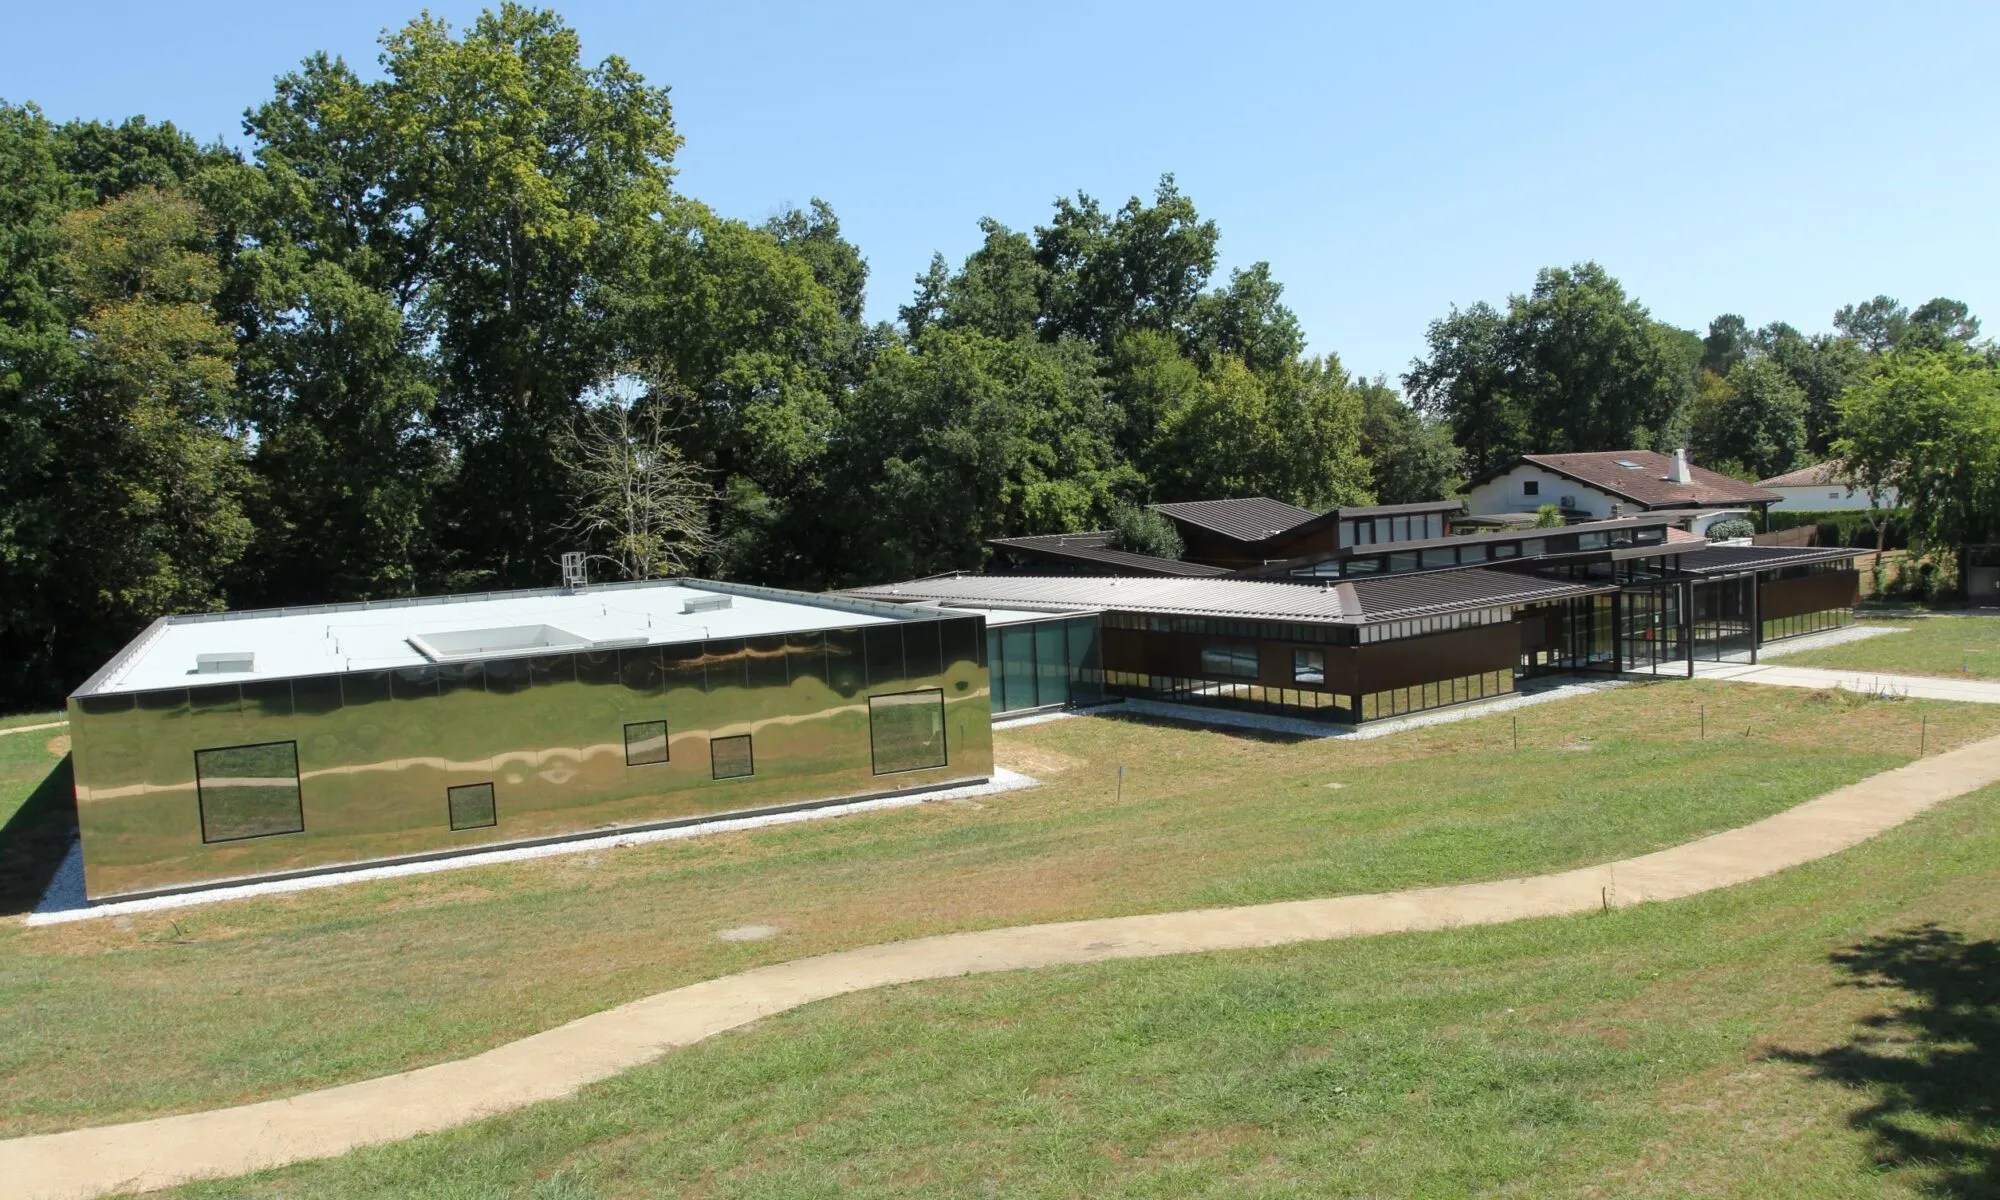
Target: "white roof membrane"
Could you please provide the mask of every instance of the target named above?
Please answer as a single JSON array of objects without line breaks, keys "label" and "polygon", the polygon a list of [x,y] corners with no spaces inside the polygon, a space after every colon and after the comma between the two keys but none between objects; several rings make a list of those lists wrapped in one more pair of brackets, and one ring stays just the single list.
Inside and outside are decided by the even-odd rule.
[{"label": "white roof membrane", "polygon": [[[215,674],[199,675],[201,660],[250,658],[252,669],[228,671],[228,680],[270,679],[394,668],[512,655],[756,636],[892,623],[896,618],[820,601],[802,593],[758,594],[758,590],[679,580],[638,585],[506,594],[460,600],[428,598],[411,601],[167,619],[132,644],[78,694],[87,695],[154,690],[216,681]],[[712,603],[726,597],[727,608]]]}]

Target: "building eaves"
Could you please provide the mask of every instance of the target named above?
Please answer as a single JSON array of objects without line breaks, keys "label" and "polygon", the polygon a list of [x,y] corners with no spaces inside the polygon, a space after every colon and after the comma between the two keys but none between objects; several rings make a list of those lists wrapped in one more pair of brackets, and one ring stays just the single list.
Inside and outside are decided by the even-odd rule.
[{"label": "building eaves", "polygon": [[[1653,509],[1700,507],[1705,505],[1770,503],[1783,499],[1779,495],[1699,466],[1689,465],[1690,483],[1680,484],[1666,478],[1672,465],[1670,458],[1657,452],[1635,450],[1576,453],[1523,455],[1522,461],[1593,488]],[[1620,465],[1621,461],[1635,464],[1632,468]]]}]

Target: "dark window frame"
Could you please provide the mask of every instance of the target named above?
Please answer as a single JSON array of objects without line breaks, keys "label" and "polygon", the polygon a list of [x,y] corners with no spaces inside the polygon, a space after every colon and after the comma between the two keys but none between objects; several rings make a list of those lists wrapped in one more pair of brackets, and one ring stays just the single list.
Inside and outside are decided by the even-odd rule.
[{"label": "dark window frame", "polygon": [[[671,763],[671,728],[666,718],[662,717],[656,720],[624,723],[625,760],[628,768]],[[660,730],[661,744],[661,757],[643,759],[635,761],[633,755],[633,730],[655,726]]]},{"label": "dark window frame", "polygon": [[[1198,661],[1204,676],[1214,675],[1232,679],[1245,678],[1254,679],[1259,677],[1260,671],[1257,647],[1251,643],[1213,643],[1200,646]],[[1217,654],[1230,660],[1233,669],[1239,667],[1245,656],[1246,651],[1250,670],[1232,669],[1219,669],[1211,666],[1210,654]]]},{"label": "dark window frame", "polygon": [[[497,827],[497,790],[492,780],[478,783],[447,786],[447,819],[449,827],[453,832]],[[460,824],[458,798],[461,793],[477,792],[484,789],[486,804],[490,819]]]},{"label": "dark window frame", "polygon": [[[218,747],[197,748],[194,752],[195,777],[199,821],[202,844],[217,844],[304,833],[305,829],[303,813],[303,790],[298,767],[298,750],[295,738]],[[263,749],[284,745],[290,748],[292,763],[292,791],[296,828],[219,837],[210,835],[208,787],[204,782],[202,759],[204,755]],[[224,778],[243,778],[217,775],[217,782]]]},{"label": "dark window frame", "polygon": [[[753,735],[747,734],[710,737],[711,761],[711,780],[716,781],[754,777],[756,773]],[[721,743],[743,742],[744,760],[748,765],[748,771],[724,775],[716,773],[719,765],[716,756],[716,747]]]},{"label": "dark window frame", "polygon": [[[872,774],[879,776],[938,769],[949,766],[949,742],[945,711],[945,696],[943,688],[919,688],[901,692],[870,694],[869,699],[871,768]],[[934,696],[939,724],[939,761],[912,766],[896,766],[885,768],[881,765],[878,747],[875,701],[880,700],[891,700],[910,696]]]}]

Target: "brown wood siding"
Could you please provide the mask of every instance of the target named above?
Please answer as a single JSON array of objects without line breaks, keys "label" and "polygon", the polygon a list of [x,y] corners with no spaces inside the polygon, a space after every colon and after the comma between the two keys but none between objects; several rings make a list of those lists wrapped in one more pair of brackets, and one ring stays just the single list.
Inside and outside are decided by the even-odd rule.
[{"label": "brown wood siding", "polygon": [[1799,578],[1767,582],[1760,579],[1758,596],[1759,618],[1765,621],[1833,609],[1853,607],[1859,597],[1859,572],[1854,570],[1837,570]]},{"label": "brown wood siding", "polygon": [[1358,647],[1359,690],[1373,692],[1515,667],[1519,660],[1521,635],[1515,623],[1509,622]]},{"label": "brown wood siding", "polygon": [[[1253,681],[1264,686],[1322,691],[1346,695],[1357,694],[1357,648],[1252,638],[1181,634],[1108,628],[1102,631],[1102,658],[1104,670],[1181,678],[1209,678],[1229,682],[1225,677],[1206,675],[1201,668],[1200,658],[1203,645],[1251,645],[1257,649],[1260,675]],[[1299,649],[1319,650],[1325,654],[1325,684],[1317,689],[1297,684],[1292,679],[1293,651]]]}]

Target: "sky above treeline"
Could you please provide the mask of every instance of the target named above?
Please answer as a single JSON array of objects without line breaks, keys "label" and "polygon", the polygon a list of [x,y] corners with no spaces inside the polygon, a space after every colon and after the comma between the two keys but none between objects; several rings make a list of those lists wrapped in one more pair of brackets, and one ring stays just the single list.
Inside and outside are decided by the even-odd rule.
[{"label": "sky above treeline", "polygon": [[[2000,175],[1998,5],[1721,4],[1710,6],[1047,4],[1008,5],[604,2],[553,4],[580,32],[588,60],[616,53],[672,92],[683,147],[678,186],[728,215],[752,219],[823,196],[871,263],[867,315],[891,320],[935,250],[956,262],[977,245],[982,215],[1025,229],[1045,219],[1053,197],[1082,190],[1115,205],[1169,172],[1222,232],[1222,268],[1269,260],[1316,353],[1334,351],[1356,373],[1398,375],[1422,349],[1425,325],[1449,309],[1527,289],[1538,267],[1596,258],[1662,319],[1695,329],[1723,310],[1823,331],[1836,307],[1885,292],[1913,305],[1938,294],[1963,299],[2000,332],[2000,230],[1992,206]],[[419,0],[302,5],[192,0],[19,6],[0,41],[0,99],[38,102],[52,118],[169,118],[199,137],[244,145],[239,116],[309,51],[328,50],[371,72],[381,30],[417,15]],[[482,6],[445,0],[429,9],[460,26]]]}]

